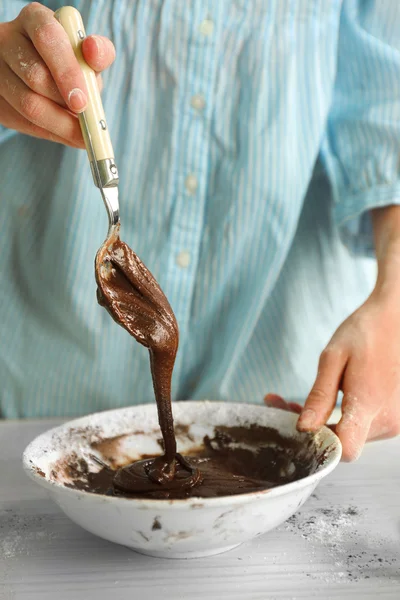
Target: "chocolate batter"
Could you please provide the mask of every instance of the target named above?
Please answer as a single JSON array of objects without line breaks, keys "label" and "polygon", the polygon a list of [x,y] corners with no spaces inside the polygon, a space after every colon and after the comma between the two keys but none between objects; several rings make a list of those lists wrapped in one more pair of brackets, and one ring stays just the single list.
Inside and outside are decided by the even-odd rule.
[{"label": "chocolate batter", "polygon": [[[136,464],[133,468],[132,484],[137,492],[144,492],[158,489],[160,485],[172,488],[195,485],[201,478],[200,472],[194,468],[181,456],[177,453],[171,404],[171,381],[179,340],[178,325],[170,304],[153,276],[135,253],[116,235],[102,247],[96,257],[95,274],[98,287],[97,296],[99,304],[103,306],[117,323],[123,327],[141,344],[149,350],[151,370],[160,426],[164,444],[164,454],[157,458]],[[174,478],[179,464],[179,477]]]},{"label": "chocolate batter", "polygon": [[[177,453],[171,404],[171,379],[178,346],[179,333],[176,319],[169,303],[157,282],[135,253],[116,234],[96,255],[96,275],[98,303],[104,306],[116,322],[123,327],[141,344],[149,349],[151,370],[163,443],[164,454],[155,458],[148,457],[114,471],[109,463],[98,473],[85,473],[80,469],[83,478],[77,478],[73,486],[100,493],[158,498],[184,498],[190,496],[204,497],[236,494],[269,488],[306,475],[310,470],[310,455],[307,469],[301,458],[300,443],[293,440],[284,440],[276,431],[265,428],[218,428],[213,439],[205,438],[203,447],[188,460]],[[266,442],[272,439],[273,444],[266,446]]]},{"label": "chocolate batter", "polygon": [[[318,465],[323,461],[324,455],[318,457],[311,435],[301,441],[283,437],[274,429],[254,425],[250,427],[216,427],[212,439],[206,436],[203,441],[203,445],[190,455],[190,463],[201,470],[202,479],[195,486],[187,484],[187,472],[178,462],[173,486],[169,485],[158,485],[156,489],[138,490],[137,462],[115,471],[109,464],[96,473],[90,472],[88,468],[76,463],[74,480],[70,487],[100,494],[130,497],[143,497],[155,499],[183,499],[189,497],[198,497],[202,498],[232,495],[269,489],[304,477],[315,471]],[[102,455],[106,462],[115,441],[107,439],[93,445],[93,450]]]}]

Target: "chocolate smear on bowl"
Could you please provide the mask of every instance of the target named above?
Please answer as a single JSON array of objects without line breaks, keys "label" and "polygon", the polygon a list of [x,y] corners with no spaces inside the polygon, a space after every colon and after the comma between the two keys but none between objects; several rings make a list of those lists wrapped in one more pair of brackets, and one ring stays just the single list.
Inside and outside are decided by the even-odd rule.
[{"label": "chocolate smear on bowl", "polygon": [[[174,480],[175,485],[153,487],[145,489],[147,478],[143,476],[143,486],[138,491],[138,482],[137,461],[118,469],[106,465],[97,472],[88,472],[85,477],[74,480],[69,487],[99,494],[131,498],[145,497],[151,499],[183,499],[191,497],[219,497],[267,490],[305,477],[316,471],[321,461],[312,436],[305,434],[298,439],[284,437],[276,429],[255,425],[247,427],[231,427],[221,426],[215,427],[213,437],[205,436],[202,445],[185,456],[192,468],[201,471],[201,480],[195,485],[184,485],[187,478],[186,469],[177,463]],[[146,457],[139,465],[155,459]]]}]

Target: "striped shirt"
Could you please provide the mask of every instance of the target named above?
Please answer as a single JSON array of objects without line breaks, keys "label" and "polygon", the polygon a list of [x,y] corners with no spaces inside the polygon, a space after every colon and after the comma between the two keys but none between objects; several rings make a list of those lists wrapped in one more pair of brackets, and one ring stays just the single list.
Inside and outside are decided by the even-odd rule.
[{"label": "striped shirt", "polygon": [[[87,31],[111,37],[117,49],[117,61],[105,75],[103,100],[120,173],[122,236],[156,276],[172,305],[180,327],[180,346],[173,381],[173,398],[260,402],[268,390],[302,402],[313,384],[319,354],[339,324],[368,296],[375,278],[370,209],[399,201],[400,55],[400,3],[395,0],[77,0],[72,3],[82,12]],[[93,261],[107,231],[107,217],[98,191],[93,185],[86,153],[0,129],[1,199],[0,239],[1,263],[0,415],[6,418],[77,414],[154,400],[147,353],[97,305]],[[0,21],[13,19],[25,3],[14,0],[0,0]],[[50,0],[44,4],[56,10],[63,2]]]}]

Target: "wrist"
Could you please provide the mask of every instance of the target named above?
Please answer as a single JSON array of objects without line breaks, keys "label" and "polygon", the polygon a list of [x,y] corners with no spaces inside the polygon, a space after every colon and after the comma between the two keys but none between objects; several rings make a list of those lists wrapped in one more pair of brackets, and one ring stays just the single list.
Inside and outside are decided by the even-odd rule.
[{"label": "wrist", "polygon": [[400,206],[389,206],[381,209],[374,210],[372,214],[374,232],[375,246],[378,270],[376,283],[373,294],[379,298],[396,301],[399,305],[400,295]]},{"label": "wrist", "polygon": [[381,305],[385,306],[391,311],[400,312],[400,254],[396,254],[389,258],[385,264],[378,267],[378,273],[375,285],[371,295],[371,299],[377,301]]}]

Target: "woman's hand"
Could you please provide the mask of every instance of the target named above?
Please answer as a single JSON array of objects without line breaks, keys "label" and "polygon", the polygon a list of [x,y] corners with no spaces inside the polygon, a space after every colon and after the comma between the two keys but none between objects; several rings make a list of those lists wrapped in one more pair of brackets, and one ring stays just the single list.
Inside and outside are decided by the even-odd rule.
[{"label": "woman's hand", "polygon": [[331,427],[339,435],[343,448],[343,460],[350,461],[358,458],[366,441],[390,438],[400,434],[400,205],[391,205],[371,211],[378,271],[378,276],[374,290],[365,303],[340,326],[321,355],[316,380],[304,406],[289,404],[275,395],[266,395],[265,403],[301,413],[296,427],[300,431],[314,431],[326,423],[335,405],[338,392],[343,391],[342,416],[338,424]]},{"label": "woman's hand", "polygon": [[[34,1],[25,7],[14,21],[0,24],[0,123],[6,127],[33,136],[61,143],[69,146],[83,148],[84,144],[76,114],[84,110],[87,102],[86,87],[82,73],[64,29],[56,20],[53,11]],[[83,42],[82,49],[85,60],[98,73],[110,66],[115,58],[115,50],[111,41],[102,36],[89,36]]]},{"label": "woman's hand", "polygon": [[366,441],[378,440],[395,436],[400,433],[400,300],[390,301],[376,290],[365,303],[340,326],[321,355],[316,380],[304,406],[286,402],[277,396],[270,394],[265,397],[265,404],[301,413],[296,427],[301,431],[315,431],[327,422],[335,406],[338,392],[343,390],[342,416],[338,424],[332,427],[340,439],[343,447],[343,460],[350,461],[358,458]]}]

